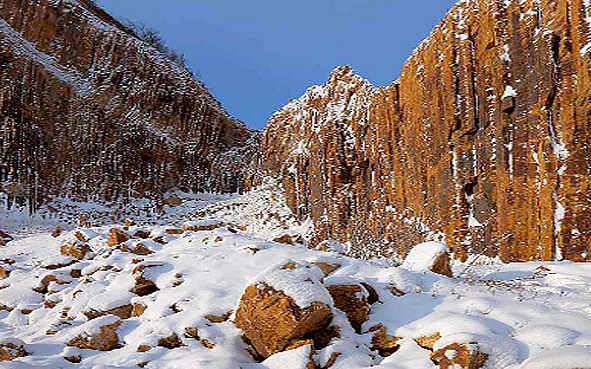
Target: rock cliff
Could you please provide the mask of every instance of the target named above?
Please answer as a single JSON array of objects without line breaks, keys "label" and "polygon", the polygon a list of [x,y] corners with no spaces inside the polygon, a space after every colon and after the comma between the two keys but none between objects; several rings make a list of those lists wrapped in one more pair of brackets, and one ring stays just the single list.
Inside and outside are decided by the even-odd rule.
[{"label": "rock cliff", "polygon": [[264,134],[252,181],[256,183],[265,175],[281,175],[288,199],[288,204],[300,218],[312,217],[316,230],[316,242],[326,239],[351,242],[350,254],[358,256],[405,254],[411,245],[423,240],[445,240],[459,258],[464,259],[471,254],[498,256],[506,261],[567,259],[576,261],[591,260],[591,43],[591,3],[587,0],[464,0],[455,5],[425,41],[420,44],[403,67],[398,80],[386,87],[376,88],[346,67],[339,67],[330,75],[326,85],[312,87],[300,98],[287,105],[271,118]]},{"label": "rock cliff", "polygon": [[154,196],[175,187],[185,190],[210,190],[233,192],[242,189],[245,164],[255,149],[256,134],[229,116],[201,82],[151,47],[89,0],[0,0],[0,188],[15,195],[42,198],[46,196],[66,194],[83,199],[92,196],[109,199],[131,196]]}]

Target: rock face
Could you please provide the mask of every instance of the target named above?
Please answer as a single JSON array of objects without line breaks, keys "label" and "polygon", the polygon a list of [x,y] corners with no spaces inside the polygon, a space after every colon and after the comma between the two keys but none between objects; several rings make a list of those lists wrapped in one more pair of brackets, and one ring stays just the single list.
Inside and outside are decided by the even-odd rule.
[{"label": "rock face", "polygon": [[515,0],[469,0],[458,3],[415,51],[403,67],[398,80],[389,86],[376,88],[346,67],[339,67],[330,76],[326,85],[312,87],[299,99],[288,104],[270,119],[261,144],[261,153],[255,161],[252,183],[258,183],[265,175],[281,176],[290,207],[301,218],[311,216],[316,228],[314,243],[327,239],[352,242],[351,255],[360,256],[406,254],[411,246],[425,240],[445,240],[457,257],[464,259],[471,253],[499,256],[505,261],[566,259],[578,261],[591,260],[591,151],[591,28],[589,20],[591,7],[587,1]]},{"label": "rock face", "polygon": [[48,195],[67,194],[83,199],[90,195],[108,199],[157,195],[173,187],[195,190],[237,191],[242,188],[244,170],[254,149],[257,134],[229,116],[201,82],[139,39],[129,30],[88,0],[56,1],[0,0],[0,190],[23,199],[35,195],[39,201]]}]

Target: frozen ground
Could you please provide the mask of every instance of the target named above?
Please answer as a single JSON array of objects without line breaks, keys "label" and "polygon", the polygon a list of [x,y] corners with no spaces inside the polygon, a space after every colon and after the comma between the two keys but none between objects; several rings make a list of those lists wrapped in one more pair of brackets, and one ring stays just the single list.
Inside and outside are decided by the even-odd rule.
[{"label": "frozen ground", "polygon": [[[129,234],[141,229],[150,232],[151,239],[161,235],[167,244],[146,240],[141,241],[153,254],[141,256],[108,247],[106,239],[109,228],[123,224],[106,224],[90,229],[73,228],[69,222],[59,223],[70,228],[56,239],[47,232],[59,220],[39,218],[28,223],[6,214],[0,221],[0,228],[16,234],[15,239],[0,249],[0,265],[10,272],[9,277],[0,281],[0,343],[22,340],[29,355],[10,362],[0,363],[0,368],[92,368],[97,369],[138,368],[138,364],[151,369],[305,369],[309,347],[274,355],[263,363],[254,363],[231,319],[214,324],[206,316],[222,316],[236,309],[244,287],[261,278],[260,273],[287,260],[302,262],[320,261],[342,265],[323,282],[349,280],[362,281],[376,288],[380,301],[371,307],[369,319],[358,334],[337,314],[342,336],[314,355],[317,368],[322,368],[334,351],[342,353],[331,368],[338,369],[382,368],[387,369],[438,369],[429,358],[431,352],[418,346],[414,339],[438,333],[442,336],[435,344],[434,350],[452,343],[475,343],[489,358],[485,367],[491,369],[591,369],[591,265],[566,262],[543,262],[479,265],[454,264],[454,279],[427,272],[419,257],[396,268],[386,260],[365,261],[352,259],[334,252],[321,252],[294,245],[286,245],[269,241],[278,235],[309,232],[309,226],[298,224],[281,203],[281,195],[270,186],[242,197],[223,198],[212,195],[184,200],[182,205],[166,209],[167,218],[147,224],[147,216],[136,216],[139,226],[130,227]],[[143,315],[123,320],[118,332],[121,348],[105,352],[67,347],[65,343],[82,332],[96,331],[97,325],[115,319],[111,315],[90,320],[83,312],[103,311],[133,303],[147,307]],[[72,259],[60,256],[59,246],[72,239],[76,230],[87,236],[92,253],[86,259],[50,271],[43,266],[70,263]],[[377,323],[384,324],[389,334],[402,338],[398,352],[385,358],[370,350],[372,333],[366,331]],[[189,231],[168,235],[165,230],[182,224],[187,218],[218,219],[233,225],[206,231]],[[142,265],[145,276],[156,283],[158,291],[142,297],[129,292],[135,279],[132,272]],[[169,337],[175,332],[185,346],[172,349],[158,346],[159,339]],[[49,273],[56,278],[48,283],[45,293],[34,291]],[[184,336],[187,327],[196,327],[202,341]],[[64,356],[78,356],[81,363],[69,363]],[[390,292],[391,287],[406,293],[397,297]],[[147,352],[137,352],[140,345],[154,347]],[[126,244],[131,248],[140,240],[129,240]],[[26,224],[35,225],[27,234]]]}]

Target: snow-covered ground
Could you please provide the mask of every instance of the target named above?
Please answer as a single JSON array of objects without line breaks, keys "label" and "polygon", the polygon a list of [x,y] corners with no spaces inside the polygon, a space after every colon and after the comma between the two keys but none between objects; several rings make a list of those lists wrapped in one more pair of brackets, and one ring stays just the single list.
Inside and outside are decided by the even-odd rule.
[{"label": "snow-covered ground", "polygon": [[[324,280],[325,285],[354,281],[367,283],[377,291],[380,300],[371,306],[369,317],[358,335],[341,314],[335,314],[335,322],[341,327],[341,336],[313,355],[317,368],[323,368],[334,351],[342,353],[330,368],[337,369],[360,369],[374,366],[386,369],[439,369],[430,359],[431,351],[419,346],[415,339],[440,334],[432,349],[437,350],[452,343],[474,344],[488,356],[485,369],[591,369],[591,264],[564,262],[541,262],[479,265],[453,264],[455,279],[429,272],[418,254],[413,255],[414,260],[395,267],[387,260],[356,260],[335,252],[320,252],[301,245],[288,245],[270,241],[281,234],[307,234],[310,225],[300,225],[282,204],[282,194],[269,186],[241,197],[208,196],[183,200],[182,204],[165,210],[171,217],[149,224],[146,214],[135,218],[138,225],[128,227],[127,233],[150,232],[150,239],[131,239],[124,244],[132,250],[139,241],[154,253],[138,255],[107,245],[107,234],[112,227],[124,228],[121,223],[105,224],[89,229],[73,228],[69,222],[59,223],[71,227],[56,238],[47,231],[58,223],[56,218],[34,220],[32,231],[26,232],[25,214],[20,218],[0,217],[0,228],[11,232],[15,239],[0,249],[0,265],[10,273],[7,279],[0,279],[0,343],[22,341],[29,355],[0,363],[0,368],[83,368],[106,369],[143,367],[154,369],[305,369],[309,355],[309,347],[274,355],[262,363],[255,363],[232,320],[244,289],[271,268],[292,259],[295,263],[322,262],[341,265]],[[65,344],[78,335],[98,333],[98,327],[118,320],[112,315],[89,319],[88,313],[105,311],[130,304],[146,307],[142,315],[123,319],[117,331],[121,347],[110,351],[71,348]],[[367,330],[379,323],[383,324],[389,334],[400,338],[400,350],[385,358],[371,350],[373,333]],[[76,230],[86,239],[91,252],[81,261],[60,255],[60,246],[74,239]],[[231,225],[203,231],[165,232],[180,226],[186,219],[215,219]],[[157,292],[141,296],[130,292],[139,273],[156,284]],[[162,347],[158,341],[175,333],[183,344],[175,348]],[[187,334],[186,328],[196,328],[199,339]],[[78,357],[81,363],[71,363],[63,357]],[[212,321],[211,316],[230,318]],[[151,349],[137,351],[140,346]]]}]

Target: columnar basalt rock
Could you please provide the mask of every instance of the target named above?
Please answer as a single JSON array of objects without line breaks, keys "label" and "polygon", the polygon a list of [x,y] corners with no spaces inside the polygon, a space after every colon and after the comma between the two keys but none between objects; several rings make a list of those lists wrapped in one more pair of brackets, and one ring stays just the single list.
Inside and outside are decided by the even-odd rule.
[{"label": "columnar basalt rock", "polygon": [[591,260],[591,154],[589,150],[591,138],[591,6],[583,0],[544,0],[534,1],[468,0],[459,2],[414,52],[404,66],[397,81],[383,88],[376,88],[346,67],[339,67],[329,76],[327,84],[310,88],[300,99],[291,102],[271,118],[264,134],[251,183],[256,183],[266,175],[281,176],[289,205],[300,218],[311,217],[317,230],[313,243],[327,239],[352,242],[351,254],[358,256],[406,254],[412,245],[425,240],[445,240],[457,257],[464,259],[471,253],[499,256],[505,261],[566,259],[578,261]]},{"label": "columnar basalt rock", "polygon": [[49,195],[69,194],[79,198],[96,197],[107,199],[124,198],[128,196],[156,196],[174,187],[190,190],[209,190],[232,192],[241,190],[244,170],[256,146],[257,134],[229,116],[204,85],[188,71],[180,67],[139,39],[129,30],[88,0],[50,1],[0,0],[0,190],[9,190],[1,187],[3,181],[18,189],[22,199],[37,196],[38,201]]}]

